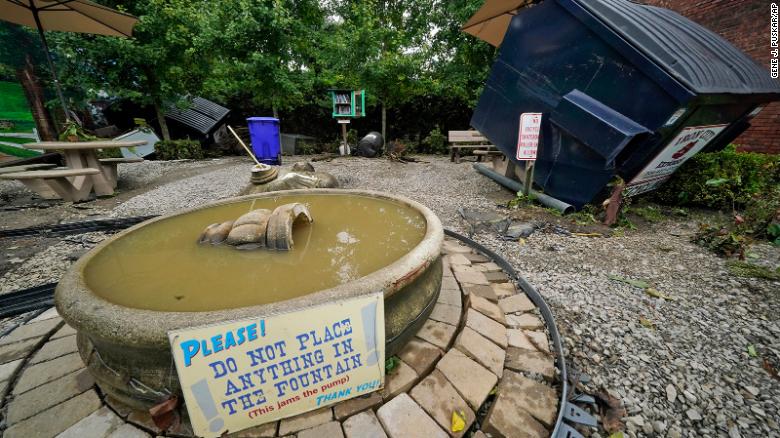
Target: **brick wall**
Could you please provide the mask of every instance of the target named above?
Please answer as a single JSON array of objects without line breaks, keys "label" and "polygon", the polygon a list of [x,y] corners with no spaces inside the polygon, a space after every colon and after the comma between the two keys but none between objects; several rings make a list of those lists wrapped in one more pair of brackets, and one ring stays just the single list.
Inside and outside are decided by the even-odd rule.
[{"label": "brick wall", "polygon": [[[662,7],[673,10],[719,34],[749,55],[761,65],[768,70],[770,57],[769,30],[770,1],[766,0],[642,0],[643,3]],[[780,102],[776,102],[765,107],[759,116],[751,121],[752,127],[735,141],[744,150],[767,153],[780,153]]]}]

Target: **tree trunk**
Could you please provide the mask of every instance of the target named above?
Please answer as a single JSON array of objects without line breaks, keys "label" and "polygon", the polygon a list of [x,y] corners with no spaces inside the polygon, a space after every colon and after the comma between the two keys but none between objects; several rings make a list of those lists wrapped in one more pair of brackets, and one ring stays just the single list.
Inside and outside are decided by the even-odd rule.
[{"label": "tree trunk", "polygon": [[279,118],[278,113],[278,111],[275,105],[271,107],[273,108],[272,109],[273,117],[277,119]]},{"label": "tree trunk", "polygon": [[381,112],[382,110],[381,119],[381,129],[383,138],[386,143],[388,140],[386,133],[386,107],[383,101]]},{"label": "tree trunk", "polygon": [[25,96],[29,104],[38,132],[40,139],[44,141],[52,141],[56,140],[57,132],[45,107],[43,90],[35,73],[34,66],[29,54],[25,56],[24,65],[16,71],[17,77],[24,91]]},{"label": "tree trunk", "polygon": [[158,123],[160,127],[163,140],[167,141],[171,140],[171,139],[167,123],[165,119],[165,115],[161,108],[159,104],[155,103],[154,107],[156,114]]}]

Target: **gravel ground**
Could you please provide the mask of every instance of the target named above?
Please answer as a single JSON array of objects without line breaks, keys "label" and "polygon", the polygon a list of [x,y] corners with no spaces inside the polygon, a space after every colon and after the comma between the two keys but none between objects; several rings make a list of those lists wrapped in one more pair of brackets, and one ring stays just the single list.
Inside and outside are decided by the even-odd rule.
[{"label": "gravel ground", "polygon": [[59,281],[60,278],[79,257],[98,243],[106,238],[108,234],[96,232],[77,235],[65,236],[58,242],[22,261],[13,269],[0,278],[0,294],[16,290]]},{"label": "gravel ground", "polygon": [[[692,219],[673,218],[610,238],[589,238],[539,231],[521,243],[503,241],[484,231],[473,238],[507,257],[550,303],[565,341],[567,358],[575,367],[593,377],[586,389],[593,393],[603,390],[621,399],[627,410],[627,435],[652,437],[779,436],[778,411],[780,404],[780,382],[761,366],[765,362],[780,369],[780,282],[730,276],[725,261],[688,241],[698,224]],[[491,210],[513,197],[491,181],[477,174],[467,162],[455,166],[442,157],[419,157],[430,162],[402,164],[382,159],[341,159],[315,163],[316,169],[336,174],[345,187],[380,190],[407,196],[430,207],[447,227],[463,232],[467,229],[457,213],[458,207]],[[223,160],[217,170],[200,169],[197,175],[164,184],[136,196],[115,207],[112,216],[162,213],[238,194],[247,184],[249,163]],[[81,236],[72,236],[25,260],[0,278],[0,292],[56,280],[73,258],[103,236],[93,233]],[[626,283],[609,279],[609,275],[645,281],[673,300],[654,298]],[[135,165],[134,178],[160,178],[168,169],[152,162]],[[752,250],[774,269],[780,257],[779,248],[763,245]],[[592,436],[608,436],[602,429]],[[747,352],[750,345],[755,349],[755,357]],[[160,166],[147,172],[145,166]]]},{"label": "gravel ground", "polygon": [[[112,215],[119,217],[155,214],[163,214],[186,208],[193,207],[214,200],[234,196],[240,193],[249,182],[251,165],[239,161],[229,163],[223,168],[216,170],[206,170],[196,175],[166,184],[148,191],[131,199],[115,208]],[[136,175],[137,178],[145,179],[151,176],[139,171]]]},{"label": "gravel ground", "polygon": [[[693,233],[694,226],[669,222],[624,237],[597,239],[538,233],[530,237],[524,246],[488,238],[479,240],[503,253],[539,291],[553,309],[565,340],[568,359],[593,378],[587,390],[592,393],[602,389],[622,400],[628,412],[627,427],[631,435],[680,437],[685,436],[780,436],[777,418],[780,402],[780,383],[762,368],[763,357],[776,365],[780,363],[779,282],[730,277],[723,260],[690,243],[685,236],[674,237],[669,232],[684,229]],[[643,290],[622,282],[608,279],[609,275],[645,281],[674,300],[669,301],[648,296]],[[748,355],[748,345],[754,346],[758,357]]]}]

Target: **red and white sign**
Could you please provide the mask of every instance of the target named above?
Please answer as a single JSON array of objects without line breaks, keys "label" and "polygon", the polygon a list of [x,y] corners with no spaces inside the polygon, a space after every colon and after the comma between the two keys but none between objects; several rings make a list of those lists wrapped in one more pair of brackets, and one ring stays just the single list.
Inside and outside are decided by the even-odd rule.
[{"label": "red and white sign", "polygon": [[516,157],[517,161],[529,161],[536,160],[542,117],[542,113],[522,113],[520,116],[517,148]]},{"label": "red and white sign", "polygon": [[729,125],[723,124],[721,125],[699,126],[687,127],[681,130],[675,138],[663,149],[661,153],[646,166],[627,186],[624,193],[627,196],[632,196],[653,190],[665,182],[682,164],[701,150],[714,138]]}]

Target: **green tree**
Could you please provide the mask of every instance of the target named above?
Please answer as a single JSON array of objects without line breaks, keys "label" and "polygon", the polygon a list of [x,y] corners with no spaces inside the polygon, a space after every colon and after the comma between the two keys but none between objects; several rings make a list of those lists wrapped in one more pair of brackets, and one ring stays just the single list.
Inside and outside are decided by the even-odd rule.
[{"label": "green tree", "polygon": [[317,0],[219,0],[211,3],[214,13],[208,18],[208,25],[204,30],[204,37],[213,54],[211,74],[205,84],[206,94],[224,100],[240,98],[254,106],[271,108],[276,118],[279,110],[291,110],[309,101],[312,94],[316,73],[317,42],[320,38],[319,32],[324,21],[324,12]]},{"label": "green tree", "polygon": [[182,98],[200,92],[204,77],[208,71],[208,54],[202,50],[204,43],[201,37],[204,21],[209,15],[210,2],[203,0],[139,0],[123,2],[119,5],[108,5],[138,16],[139,20],[132,38],[124,38],[68,33],[52,33],[52,45],[56,47],[63,84],[74,94],[88,100],[106,94],[116,97],[126,98],[140,105],[150,105],[154,107],[163,138],[169,141],[170,135],[164,116],[167,107],[181,102]]},{"label": "green tree", "polygon": [[431,92],[439,95],[460,98],[468,105],[473,106],[480,95],[497,51],[494,47],[461,30],[462,25],[483,5],[484,0],[452,0],[444,2],[436,2],[429,15],[431,21],[436,30],[430,45],[431,69],[433,73],[431,84]]},{"label": "green tree", "polygon": [[332,20],[323,52],[323,69],[331,70],[327,78],[334,86],[342,88],[366,88],[370,102],[377,102],[382,108],[382,135],[387,136],[387,109],[401,105],[424,93],[428,87],[429,69],[426,60],[428,55],[426,48],[432,28],[427,16],[434,2],[430,0],[343,0],[334,2],[330,9]]}]

